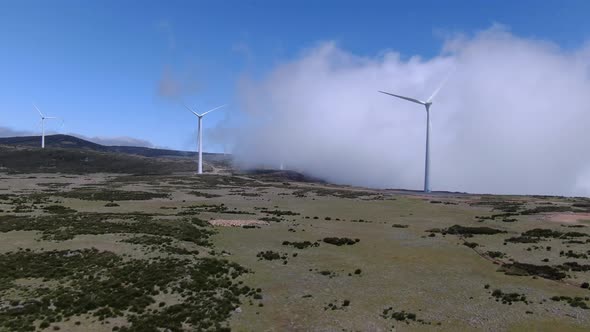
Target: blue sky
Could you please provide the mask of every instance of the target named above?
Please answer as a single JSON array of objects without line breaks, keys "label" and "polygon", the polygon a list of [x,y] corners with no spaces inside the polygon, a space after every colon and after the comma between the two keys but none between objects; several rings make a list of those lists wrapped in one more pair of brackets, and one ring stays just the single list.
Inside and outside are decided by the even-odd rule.
[{"label": "blue sky", "polygon": [[[226,110],[213,113],[204,121],[205,131],[224,121],[226,113],[239,109],[235,87],[242,76],[262,77],[279,64],[295,58],[305,50],[323,41],[335,41],[341,48],[358,55],[375,56],[386,50],[399,51],[404,58],[416,55],[428,58],[440,53],[445,36],[458,33],[470,34],[498,23],[508,26],[514,35],[551,41],[565,49],[574,49],[590,40],[590,23],[587,17],[590,7],[589,1],[411,1],[267,1],[22,1],[2,0],[0,7],[0,127],[32,132],[39,130],[37,116],[30,103],[34,100],[44,112],[65,118],[64,131],[91,137],[111,137],[128,136],[152,142],[156,146],[195,150],[192,138],[197,121],[182,108],[182,100],[203,110],[229,102]],[[182,82],[185,91],[166,95],[159,90],[165,81]],[[205,142],[209,150],[220,151],[220,146]]]}]

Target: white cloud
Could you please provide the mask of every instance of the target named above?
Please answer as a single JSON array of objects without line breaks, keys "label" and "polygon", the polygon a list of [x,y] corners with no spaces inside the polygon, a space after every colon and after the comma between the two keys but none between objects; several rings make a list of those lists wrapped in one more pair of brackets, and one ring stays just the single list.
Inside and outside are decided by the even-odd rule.
[{"label": "white cloud", "polygon": [[110,137],[87,137],[82,135],[76,134],[70,134],[73,136],[96,143],[101,145],[110,146],[124,146],[147,147],[154,147],[152,143],[146,140],[126,136]]},{"label": "white cloud", "polygon": [[174,71],[169,65],[163,68],[162,76],[157,84],[157,92],[160,97],[175,99],[181,99],[187,96],[193,95],[199,91],[202,87],[200,83],[197,80],[194,71],[183,71],[182,74]]},{"label": "white cloud", "polygon": [[23,136],[27,136],[40,135],[29,131],[25,131],[17,130],[7,127],[0,126],[0,137],[12,137]]},{"label": "white cloud", "polygon": [[590,154],[586,152],[590,136],[590,47],[567,52],[547,41],[520,38],[499,25],[470,37],[463,35],[448,40],[439,55],[430,59],[415,57],[403,60],[398,52],[389,51],[374,57],[361,57],[341,49],[329,42],[308,50],[294,61],[281,64],[260,80],[243,79],[239,85],[242,114],[246,125],[235,140],[238,144],[234,150],[241,165],[247,167],[263,164],[277,166],[282,158],[288,166],[335,182],[378,187],[420,189],[423,181],[425,114],[422,106],[380,94],[376,90],[385,90],[425,100],[450,71],[455,70],[435,100],[431,113],[432,121],[432,186],[434,190],[504,193],[588,194],[590,183],[582,181],[590,166]]}]

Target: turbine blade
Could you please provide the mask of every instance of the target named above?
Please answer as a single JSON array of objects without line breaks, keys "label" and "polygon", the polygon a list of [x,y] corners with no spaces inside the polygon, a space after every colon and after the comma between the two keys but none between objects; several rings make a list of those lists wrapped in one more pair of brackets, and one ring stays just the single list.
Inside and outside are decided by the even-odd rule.
[{"label": "turbine blade", "polygon": [[394,94],[382,91],[378,91],[380,92],[384,94],[385,94],[399,98],[406,100],[423,105],[424,105],[427,103],[413,98],[412,98]]},{"label": "turbine blade", "polygon": [[198,117],[199,117],[202,116],[195,112],[195,111],[185,104],[183,104],[186,109],[187,107],[187,111],[188,110]]},{"label": "turbine blade", "polygon": [[427,102],[431,102],[436,95],[437,95],[440,90],[448,80],[452,73],[452,71],[451,71],[440,84],[436,90],[433,93],[427,101]]},{"label": "turbine blade", "polygon": [[44,116],[37,106],[36,107],[35,103],[33,103],[34,108],[37,110],[41,117],[45,117]]},{"label": "turbine blade", "polygon": [[59,119],[56,117],[43,117],[46,119]]},{"label": "turbine blade", "polygon": [[201,116],[203,116],[213,111],[223,107],[227,105],[225,104],[220,106],[219,106],[208,111],[202,114]]}]

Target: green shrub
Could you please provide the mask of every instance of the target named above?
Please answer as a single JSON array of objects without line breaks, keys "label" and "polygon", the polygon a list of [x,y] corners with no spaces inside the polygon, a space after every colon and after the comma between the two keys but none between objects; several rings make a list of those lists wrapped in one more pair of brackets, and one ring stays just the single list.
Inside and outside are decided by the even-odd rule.
[{"label": "green shrub", "polygon": [[281,259],[286,260],[287,256],[286,254],[280,254],[280,253],[269,250],[267,251],[263,251],[258,253],[257,256],[259,259],[270,260],[270,261],[275,260],[279,260]]},{"label": "green shrub", "polygon": [[361,240],[357,239],[354,240],[349,238],[327,237],[323,239],[323,242],[334,245],[338,246],[347,245],[353,245]]},{"label": "green shrub", "polygon": [[504,258],[506,256],[505,253],[498,251],[487,251],[486,255],[491,258]]},{"label": "green shrub", "polygon": [[[258,294],[257,298],[261,298],[260,294],[246,286],[241,286],[235,279],[248,271],[237,264],[210,258],[183,260],[171,258],[157,258],[148,260],[124,259],[110,252],[101,252],[94,249],[31,253],[23,251],[0,254],[0,285],[13,285],[15,280],[25,278],[39,278],[59,281],[59,287],[31,289],[23,303],[23,310],[18,315],[10,316],[0,310],[0,330],[14,330],[17,325],[19,330],[34,330],[34,320],[42,321],[40,326],[48,327],[50,323],[57,322],[77,316],[91,314],[101,321],[111,318],[124,316],[132,324],[127,327],[121,327],[121,331],[181,330],[184,325],[196,330],[206,330],[215,325],[215,330],[223,330],[225,322],[240,303],[240,297]],[[155,303],[154,296],[159,293],[156,289],[169,290],[181,299],[181,303],[168,306],[159,306],[153,311],[145,309]],[[54,310],[48,309],[53,304]]]},{"label": "green shrub", "polygon": [[320,243],[316,242],[313,243],[309,241],[298,242],[294,242],[284,241],[283,240],[282,245],[287,246],[292,246],[298,249],[305,249],[309,247],[318,247]]},{"label": "green shrub", "polygon": [[503,272],[508,275],[527,276],[538,276],[546,279],[555,280],[560,280],[566,277],[566,274],[553,267],[544,265],[537,265],[525,263],[513,262],[515,263],[503,264],[499,271]]},{"label": "green shrub", "polygon": [[502,233],[507,233],[501,230],[488,227],[470,227],[455,225],[450,227],[445,232],[449,234],[464,235],[490,235]]},{"label": "green shrub", "polygon": [[66,207],[59,205],[51,205],[43,208],[44,211],[49,213],[56,214],[61,214],[74,213],[77,211],[76,210]]},{"label": "green shrub", "polygon": [[196,191],[191,191],[187,193],[189,194],[197,197],[214,198],[221,197],[221,195],[214,194],[202,192]]}]

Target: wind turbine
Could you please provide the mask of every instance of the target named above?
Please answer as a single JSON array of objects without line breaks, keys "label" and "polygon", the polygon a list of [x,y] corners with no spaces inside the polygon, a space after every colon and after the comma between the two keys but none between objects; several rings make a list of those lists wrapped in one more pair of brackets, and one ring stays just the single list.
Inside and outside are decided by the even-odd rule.
[{"label": "wind turbine", "polygon": [[186,105],[184,105],[188,110],[198,117],[198,132],[197,136],[198,156],[198,174],[202,174],[202,118],[207,114],[222,107],[226,106],[227,105],[222,105],[212,109],[204,113],[200,114],[199,114],[192,109]]},{"label": "wind turbine", "polygon": [[416,99],[382,91],[378,92],[419,104],[424,106],[426,111],[426,137],[425,160],[425,165],[424,188],[424,192],[430,192],[430,184],[429,180],[430,174],[430,157],[429,153],[430,147],[430,109],[433,103],[433,99],[440,90],[449,77],[447,77],[439,86],[433,93],[427,101],[423,101]]},{"label": "wind turbine", "polygon": [[41,118],[42,134],[41,142],[41,146],[44,150],[45,146],[45,126],[44,124],[45,120],[52,119],[59,119],[56,117],[49,117],[44,115],[34,103],[33,104],[34,108],[37,110]]}]

